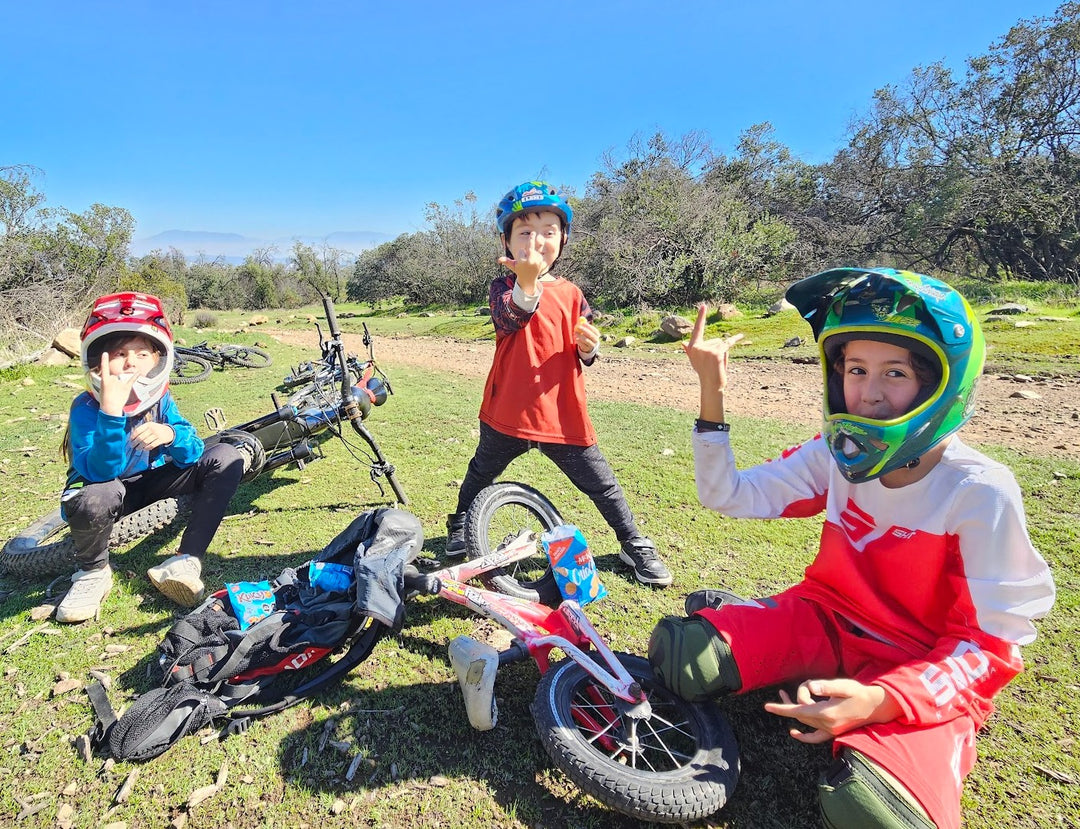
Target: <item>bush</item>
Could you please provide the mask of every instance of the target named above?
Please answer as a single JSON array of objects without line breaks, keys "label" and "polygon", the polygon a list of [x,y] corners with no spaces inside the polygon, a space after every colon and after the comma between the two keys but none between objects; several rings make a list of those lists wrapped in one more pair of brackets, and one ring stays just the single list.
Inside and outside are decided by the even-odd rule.
[{"label": "bush", "polygon": [[212,312],[205,310],[198,310],[195,315],[193,324],[196,329],[212,328],[216,327],[217,321],[216,317]]}]

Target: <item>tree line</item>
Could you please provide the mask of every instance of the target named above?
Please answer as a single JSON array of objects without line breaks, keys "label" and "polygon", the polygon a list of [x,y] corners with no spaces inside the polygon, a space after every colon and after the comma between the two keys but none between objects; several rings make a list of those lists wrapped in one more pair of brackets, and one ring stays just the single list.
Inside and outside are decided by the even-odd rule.
[{"label": "tree line", "polygon": [[[826,163],[810,164],[795,158],[766,122],[747,128],[730,154],[719,153],[702,132],[673,137],[661,133],[631,140],[623,151],[606,155],[580,195],[567,189],[575,214],[573,235],[559,266],[601,307],[684,307],[702,301],[773,299],[794,279],[829,266],[883,264],[992,283],[1012,279],[1080,286],[1080,3],[1066,1],[1049,17],[1021,20],[983,54],[969,59],[960,78],[940,63],[915,68],[905,80],[877,91],[865,113],[850,125],[841,149]],[[355,257],[338,250],[295,244],[284,262],[271,250],[256,251],[238,266],[217,259],[188,262],[178,250],[158,251],[138,259],[128,256],[135,221],[124,208],[95,205],[83,214],[47,207],[28,165],[0,166],[0,357],[46,344],[58,321],[80,316],[93,294],[131,287],[161,294],[178,322],[186,309],[293,307],[313,302],[319,291],[356,301],[398,298],[414,304],[483,304],[501,252],[493,227],[493,206],[483,209],[472,192],[450,205],[428,204],[425,227]]]}]

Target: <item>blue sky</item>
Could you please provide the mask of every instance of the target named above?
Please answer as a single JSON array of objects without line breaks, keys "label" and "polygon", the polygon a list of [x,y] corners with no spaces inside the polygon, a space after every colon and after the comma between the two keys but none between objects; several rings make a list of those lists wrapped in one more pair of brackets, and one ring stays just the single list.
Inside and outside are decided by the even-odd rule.
[{"label": "blue sky", "polygon": [[323,236],[338,231],[412,232],[423,227],[426,203],[450,204],[472,189],[485,209],[514,184],[539,174],[582,191],[607,150],[618,154],[634,136],[702,130],[718,151],[731,152],[743,130],[760,121],[772,122],[777,138],[807,162],[826,161],[840,146],[851,118],[867,110],[874,89],[905,80],[913,67],[941,60],[961,70],[966,57],[983,53],[1019,19],[1052,15],[1058,3],[1039,0],[910,0],[902,2],[763,0],[758,2],[559,0],[424,2],[213,2],[0,0],[0,165],[31,164],[43,172],[34,182],[52,206],[81,212],[95,202],[129,209],[137,220],[136,239],[172,229],[238,233],[256,237]]}]

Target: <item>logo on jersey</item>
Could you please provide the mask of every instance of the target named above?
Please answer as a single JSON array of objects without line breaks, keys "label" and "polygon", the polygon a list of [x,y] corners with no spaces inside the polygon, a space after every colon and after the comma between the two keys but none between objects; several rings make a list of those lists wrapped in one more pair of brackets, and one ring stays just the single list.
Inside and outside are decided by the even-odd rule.
[{"label": "logo on jersey", "polygon": [[873,517],[861,509],[849,498],[846,506],[840,515],[840,523],[850,541],[859,542],[875,529],[875,523]]}]

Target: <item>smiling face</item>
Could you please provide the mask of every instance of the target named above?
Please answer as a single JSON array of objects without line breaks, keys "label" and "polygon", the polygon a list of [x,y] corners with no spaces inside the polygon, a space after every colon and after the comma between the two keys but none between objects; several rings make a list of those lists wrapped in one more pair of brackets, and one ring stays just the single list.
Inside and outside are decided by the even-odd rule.
[{"label": "smiling face", "polygon": [[545,211],[527,212],[515,218],[511,226],[509,235],[504,237],[504,244],[514,259],[526,259],[530,250],[536,250],[545,262],[545,271],[549,271],[560,254],[564,239],[564,233],[560,216],[556,212]]},{"label": "smiling face", "polygon": [[912,362],[912,354],[908,349],[888,343],[871,340],[851,340],[843,345],[843,354],[836,367],[842,372],[844,402],[848,414],[876,420],[893,420],[910,411],[923,385]]},{"label": "smiling face", "polygon": [[160,354],[149,339],[139,336],[132,336],[109,346],[108,353],[109,373],[114,376],[126,376],[134,373],[138,376],[143,377],[147,376],[159,362]]}]

